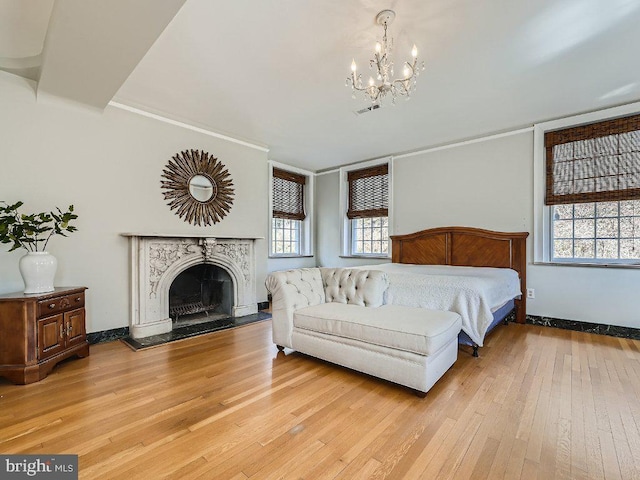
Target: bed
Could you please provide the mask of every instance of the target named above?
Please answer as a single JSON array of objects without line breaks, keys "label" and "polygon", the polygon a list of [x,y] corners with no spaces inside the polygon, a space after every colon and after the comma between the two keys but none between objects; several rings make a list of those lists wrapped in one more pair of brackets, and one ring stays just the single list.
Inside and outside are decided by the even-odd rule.
[{"label": "bed", "polygon": [[528,232],[507,233],[468,227],[441,227],[404,235],[392,236],[392,263],[368,267],[387,271],[390,281],[388,302],[392,303],[455,311],[463,316],[463,330],[459,337],[459,343],[473,347],[473,356],[478,356],[478,347],[483,345],[485,336],[515,310],[516,323],[524,323],[526,312],[526,295],[521,294],[526,291],[526,240]]}]

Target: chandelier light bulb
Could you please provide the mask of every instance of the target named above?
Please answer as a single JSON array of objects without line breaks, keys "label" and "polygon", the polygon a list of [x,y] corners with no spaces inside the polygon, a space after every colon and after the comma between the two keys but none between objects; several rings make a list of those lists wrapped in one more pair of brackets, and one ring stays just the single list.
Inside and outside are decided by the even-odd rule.
[{"label": "chandelier light bulb", "polygon": [[375,49],[375,51],[378,55],[381,52],[382,48],[380,42],[376,42]]},{"label": "chandelier light bulb", "polygon": [[369,86],[373,86],[375,85],[375,81],[374,81],[373,77],[370,76],[369,79]]},{"label": "chandelier light bulb", "polygon": [[355,59],[353,59],[351,65],[351,71],[355,73],[357,69],[356,62],[355,64]]},{"label": "chandelier light bulb", "polygon": [[403,68],[403,73],[404,77],[408,77],[410,75],[410,71],[409,67],[405,65],[404,70]]},{"label": "chandelier light bulb", "polygon": [[417,47],[414,43],[412,50],[411,49],[411,54],[414,59],[417,58],[418,52]]}]

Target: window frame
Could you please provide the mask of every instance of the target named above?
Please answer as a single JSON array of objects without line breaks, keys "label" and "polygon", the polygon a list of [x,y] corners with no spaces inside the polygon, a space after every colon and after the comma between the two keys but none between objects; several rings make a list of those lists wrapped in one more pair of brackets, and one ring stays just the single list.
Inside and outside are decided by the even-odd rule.
[{"label": "window frame", "polygon": [[[393,157],[384,157],[379,159],[359,163],[340,168],[340,214],[342,219],[341,226],[341,247],[342,257],[355,258],[391,259],[391,243],[393,211]],[[353,248],[353,233],[352,220],[347,217],[347,212],[349,208],[349,185],[348,176],[349,172],[378,166],[384,164],[388,164],[388,211],[387,220],[389,240],[387,254],[370,253],[354,253]]]},{"label": "window frame", "polygon": [[[269,172],[268,179],[268,222],[268,240],[269,258],[292,258],[309,257],[314,255],[313,229],[314,225],[313,221],[314,217],[314,195],[315,175],[313,172],[271,160],[268,163]],[[296,254],[288,253],[276,253],[273,248],[274,234],[273,199],[273,172],[274,168],[287,171],[305,176],[306,180],[303,191],[304,195],[304,210],[306,215],[304,220],[298,220],[300,223],[300,252]]]},{"label": "window frame", "polygon": [[534,264],[546,264],[564,266],[591,266],[640,268],[640,261],[632,259],[595,259],[575,258],[559,259],[553,257],[553,220],[552,215],[553,205],[545,205],[546,185],[546,159],[545,132],[605,121],[621,117],[640,113],[640,101],[631,104],[564,118],[534,125],[534,220],[533,253]]}]

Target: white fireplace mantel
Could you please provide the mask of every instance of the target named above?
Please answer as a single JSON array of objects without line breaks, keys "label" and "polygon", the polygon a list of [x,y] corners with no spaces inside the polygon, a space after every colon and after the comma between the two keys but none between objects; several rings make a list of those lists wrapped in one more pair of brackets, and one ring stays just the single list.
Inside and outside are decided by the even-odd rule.
[{"label": "white fireplace mantel", "polygon": [[143,233],[137,232],[126,232],[119,235],[126,237],[145,237],[178,238],[208,238],[227,239],[250,240],[263,240],[264,237],[231,236],[213,235],[209,233],[170,233],[148,232]]},{"label": "white fireplace mantel", "polygon": [[130,245],[131,302],[130,335],[135,339],[170,332],[172,328],[172,321],[169,315],[169,289],[174,279],[183,271],[192,266],[204,263],[210,263],[226,270],[232,279],[234,295],[233,316],[242,316],[257,313],[255,243],[260,237],[243,238],[215,236],[206,234],[122,233],[122,236],[129,237]]}]

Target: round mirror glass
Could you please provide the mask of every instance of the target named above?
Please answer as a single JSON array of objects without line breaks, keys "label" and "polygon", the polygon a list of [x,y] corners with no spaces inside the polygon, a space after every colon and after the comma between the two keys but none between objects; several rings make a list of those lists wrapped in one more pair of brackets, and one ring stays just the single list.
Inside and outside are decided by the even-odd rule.
[{"label": "round mirror glass", "polygon": [[210,179],[203,175],[195,175],[190,179],[189,184],[189,191],[192,197],[198,201],[202,202],[206,202],[211,199],[214,193],[214,187]]}]

